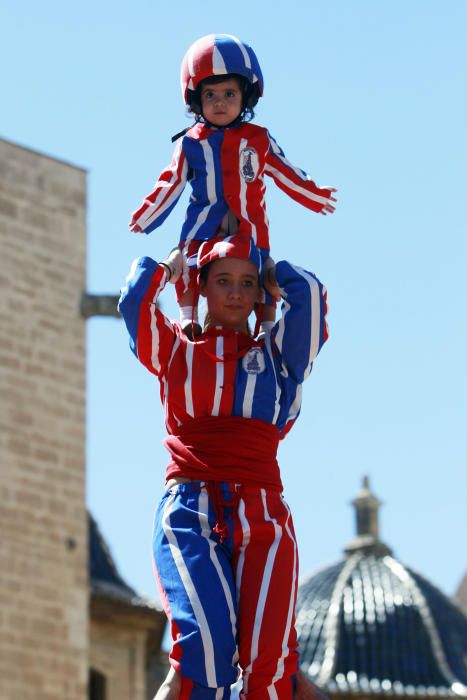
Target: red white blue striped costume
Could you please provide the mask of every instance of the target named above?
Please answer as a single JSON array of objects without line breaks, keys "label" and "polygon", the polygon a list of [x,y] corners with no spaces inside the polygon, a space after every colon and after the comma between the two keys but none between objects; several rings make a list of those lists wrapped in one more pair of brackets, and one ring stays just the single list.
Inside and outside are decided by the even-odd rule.
[{"label": "red white blue striped costume", "polygon": [[[171,164],[161,173],[153,190],[145,199],[141,207],[133,215],[130,224],[131,231],[148,233],[162,224],[175,206],[188,181],[193,190],[181,234],[181,242],[187,245],[194,240],[208,240],[217,234],[230,210],[238,222],[238,232],[250,235],[259,248],[269,250],[268,218],[266,212],[264,174],[272,177],[276,184],[293,199],[313,211],[320,212],[332,196],[331,189],[318,187],[304,171],[291,164],[280,147],[265,128],[249,123],[242,123],[235,127],[222,129],[211,128],[199,122],[177,141]],[[230,228],[229,233],[236,232]]]},{"label": "red white blue striped costume", "polygon": [[[300,411],[302,381],[309,375],[315,358],[326,339],[326,291],[314,275],[283,261],[276,265],[276,276],[283,302],[281,318],[261,343],[255,343],[243,333],[223,328],[212,328],[192,343],[175,322],[170,322],[156,306],[157,298],[166,283],[166,268],[145,257],[135,261],[122,294],[119,307],[129,331],[131,348],[140,361],[159,377],[162,403],[165,409],[169,448],[182,434],[189,454],[198,428],[208,436],[203,447],[209,451],[209,431],[215,447],[209,459],[208,481],[199,480],[173,487],[166,492],[156,513],[154,536],[155,569],[172,632],[171,664],[182,674],[182,700],[228,700],[239,664],[243,675],[243,697],[249,700],[292,700],[292,680],[297,668],[296,635],[294,625],[298,564],[297,548],[290,511],[282,496],[279,472],[267,471],[273,481],[262,484],[261,458],[266,466],[267,445],[248,455],[256,434],[275,443],[288,432]],[[247,428],[245,446],[226,440],[224,454],[222,429],[234,418]],[[251,473],[244,478],[229,478],[229,474],[243,474],[234,462],[237,458]],[[221,537],[216,530],[220,513],[225,531]],[[212,489],[212,478],[218,482],[218,489]]]}]

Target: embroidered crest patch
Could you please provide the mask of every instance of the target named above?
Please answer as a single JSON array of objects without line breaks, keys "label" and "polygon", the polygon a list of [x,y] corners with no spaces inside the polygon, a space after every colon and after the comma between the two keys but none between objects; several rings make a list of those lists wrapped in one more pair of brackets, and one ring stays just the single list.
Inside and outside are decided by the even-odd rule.
[{"label": "embroidered crest patch", "polygon": [[262,349],[258,347],[254,347],[249,350],[247,354],[243,357],[242,364],[243,368],[247,373],[252,374],[259,374],[265,371],[266,367],[265,365],[265,361]]},{"label": "embroidered crest patch", "polygon": [[249,183],[255,180],[259,170],[259,160],[257,152],[254,148],[248,147],[244,147],[240,153],[240,173],[244,180]]}]

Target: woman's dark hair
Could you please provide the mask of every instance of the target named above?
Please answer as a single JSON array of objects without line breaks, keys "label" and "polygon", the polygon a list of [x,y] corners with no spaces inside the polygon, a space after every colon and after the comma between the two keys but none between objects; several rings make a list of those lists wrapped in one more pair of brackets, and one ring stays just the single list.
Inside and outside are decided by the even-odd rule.
[{"label": "woman's dark hair", "polygon": [[[201,268],[199,275],[199,280],[200,284],[206,285],[208,277],[209,271],[212,265],[212,261]],[[209,312],[207,309],[203,324],[203,333],[207,330],[211,324],[211,321]]]},{"label": "woman's dark hair", "polygon": [[203,86],[214,85],[230,79],[236,79],[243,96],[242,107],[242,111],[239,117],[239,121],[251,121],[255,116],[253,108],[249,104],[252,100],[252,91],[255,89],[243,75],[234,74],[215,75],[201,81],[194,92],[190,102],[190,110],[195,116],[197,122],[203,120],[201,101],[201,94]]},{"label": "woman's dark hair", "polygon": [[209,270],[213,262],[209,262],[201,268],[199,274],[199,281],[204,283],[202,284],[206,284],[208,276]]}]

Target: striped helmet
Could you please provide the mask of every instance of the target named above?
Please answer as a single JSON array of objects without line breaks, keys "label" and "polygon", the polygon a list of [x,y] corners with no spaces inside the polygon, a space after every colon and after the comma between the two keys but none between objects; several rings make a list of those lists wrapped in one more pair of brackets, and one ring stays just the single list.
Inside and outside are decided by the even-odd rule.
[{"label": "striped helmet", "polygon": [[226,34],[211,34],[197,40],[188,50],[183,59],[181,69],[181,88],[185,104],[192,107],[197,88],[201,81],[211,77],[231,74],[240,75],[246,79],[248,87],[246,94],[245,107],[252,109],[263,94],[263,78],[257,58],[252,48],[234,36]]}]

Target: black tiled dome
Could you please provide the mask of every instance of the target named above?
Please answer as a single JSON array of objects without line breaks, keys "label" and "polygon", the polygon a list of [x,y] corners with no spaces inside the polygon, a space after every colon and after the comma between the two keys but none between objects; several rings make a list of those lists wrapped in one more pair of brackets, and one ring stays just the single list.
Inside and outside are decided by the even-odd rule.
[{"label": "black tiled dome", "polygon": [[428,581],[383,551],[390,552],[375,535],[371,545],[369,532],[358,533],[364,545],[358,547],[353,541],[347,558],[316,573],[303,582],[299,589],[297,608],[297,625],[301,654],[301,667],[320,687],[332,693],[343,693],[467,697],[467,617],[449,599]]}]

